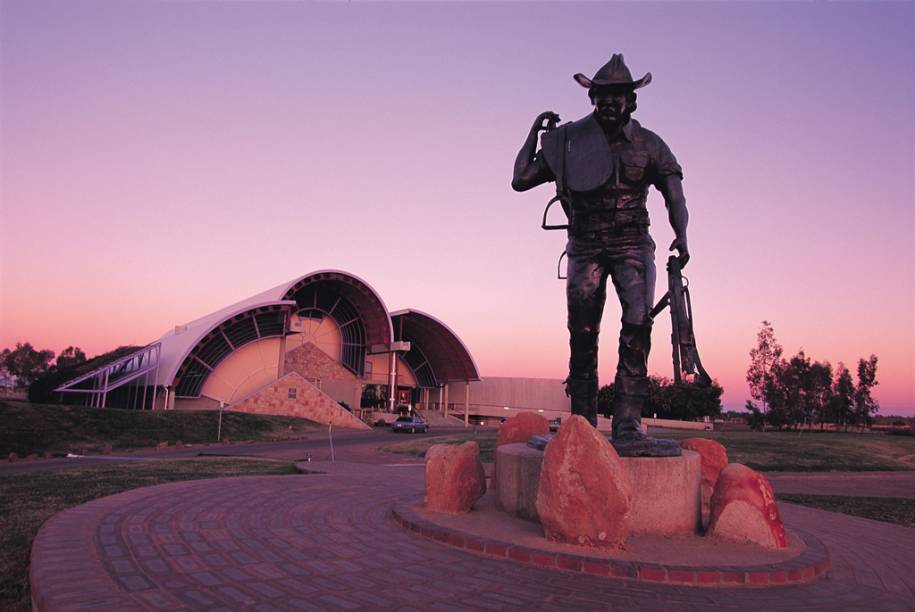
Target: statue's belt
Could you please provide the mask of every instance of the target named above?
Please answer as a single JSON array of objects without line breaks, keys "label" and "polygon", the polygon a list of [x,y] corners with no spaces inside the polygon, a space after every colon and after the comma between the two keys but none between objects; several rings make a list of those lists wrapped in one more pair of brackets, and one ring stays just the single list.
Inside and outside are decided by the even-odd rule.
[{"label": "statue's belt", "polygon": [[639,238],[648,235],[648,225],[627,225],[625,226],[619,226],[603,228],[580,229],[570,228],[569,233],[570,238],[588,241],[604,241],[625,238]]},{"label": "statue's belt", "polygon": [[630,229],[639,229],[645,231],[650,223],[648,212],[645,208],[595,208],[580,210],[573,206],[569,228],[570,234],[577,235],[582,233],[623,231]]}]

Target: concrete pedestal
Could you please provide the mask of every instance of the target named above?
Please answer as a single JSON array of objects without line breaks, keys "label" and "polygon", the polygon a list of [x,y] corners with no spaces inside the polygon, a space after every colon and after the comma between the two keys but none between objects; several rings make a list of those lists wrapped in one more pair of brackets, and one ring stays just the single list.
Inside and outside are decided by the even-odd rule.
[{"label": "concrete pedestal", "polygon": [[701,523],[701,459],[699,454],[693,451],[683,450],[682,456],[662,458],[622,458],[622,463],[628,467],[633,486],[633,505],[630,515],[630,524],[633,533],[659,535],[694,534],[699,531]]},{"label": "concrete pedestal", "polygon": [[535,504],[544,452],[530,447],[524,443],[504,444],[496,449],[498,459],[495,465],[496,473],[494,477],[495,485],[494,493],[497,507],[506,513],[529,520],[539,521]]},{"label": "concrete pedestal", "polygon": [[[629,471],[633,487],[633,506],[630,516],[630,530],[636,534],[667,535],[698,533],[701,522],[701,460],[698,453],[684,450],[682,457],[654,458],[620,458]],[[543,452],[519,443],[500,446],[496,450],[497,457],[494,494],[499,508],[512,515],[531,520],[538,520],[535,505]]]}]

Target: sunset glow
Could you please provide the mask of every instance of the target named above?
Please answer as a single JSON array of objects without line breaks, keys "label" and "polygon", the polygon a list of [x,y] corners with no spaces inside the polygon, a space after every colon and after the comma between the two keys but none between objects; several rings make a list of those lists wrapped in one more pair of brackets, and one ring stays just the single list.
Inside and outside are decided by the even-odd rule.
[{"label": "sunset glow", "polygon": [[[322,4],[269,2],[55,2],[1,0],[0,22],[0,347],[26,341],[56,351],[77,344],[91,356],[120,345],[149,343],[172,327],[319,268],[336,268],[360,276],[384,296],[389,309],[412,308],[434,313],[459,335],[473,354],[483,376],[565,378],[568,355],[564,286],[554,275],[564,236],[538,229],[551,185],[517,195],[510,187],[512,162],[535,116],[548,109],[571,121],[591,112],[586,92],[571,79],[575,72],[591,74],[615,52],[622,52],[636,77],[651,70],[654,82],[639,91],[637,120],[665,138],[684,169],[692,259],[688,267],[699,348],[706,368],[724,388],[726,408],[740,408],[749,397],[744,375],[761,320],[770,320],[788,357],[802,348],[813,359],[844,363],[853,371],[859,357],[877,354],[881,414],[915,414],[915,112],[915,4],[893,3]],[[605,310],[600,361],[601,383],[613,380],[619,312],[612,296]],[[658,192],[648,198],[660,272],[673,236]],[[650,373],[671,376],[669,322],[665,314],[654,329]]]}]

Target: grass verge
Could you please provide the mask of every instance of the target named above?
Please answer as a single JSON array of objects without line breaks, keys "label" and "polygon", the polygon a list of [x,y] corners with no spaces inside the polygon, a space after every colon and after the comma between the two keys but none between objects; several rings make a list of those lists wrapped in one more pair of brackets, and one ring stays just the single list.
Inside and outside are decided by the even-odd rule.
[{"label": "grass verge", "polygon": [[430,446],[437,444],[460,444],[467,441],[476,441],[480,447],[480,454],[482,462],[492,462],[497,433],[493,431],[475,433],[457,434],[446,436],[437,436],[417,438],[412,438],[406,441],[393,443],[382,447],[382,451],[398,454],[406,454],[423,457]]},{"label": "grass verge", "polygon": [[[730,461],[744,464],[761,471],[800,471],[809,472],[836,471],[894,471],[915,469],[911,459],[915,451],[915,438],[879,434],[811,433],[767,432],[724,432],[668,431],[652,434],[663,438],[682,439],[692,437],[702,437],[714,439],[726,447]],[[388,452],[424,456],[428,447],[434,444],[456,444],[471,440],[480,443],[482,460],[491,462],[497,433],[492,431],[447,436],[425,437],[387,445],[382,449]]]},{"label": "grass verge", "polygon": [[109,466],[2,476],[0,480],[0,610],[11,612],[25,612],[31,609],[28,574],[31,546],[40,526],[53,515],[68,508],[102,497],[141,487],[178,481],[230,476],[295,474],[296,470],[292,462],[260,459],[195,458],[191,459],[166,459],[148,462],[134,462]]},{"label": "grass verge", "polygon": [[692,437],[702,437],[716,440],[726,447],[730,461],[741,463],[761,471],[902,471],[915,469],[912,458],[915,453],[915,438],[882,434],[835,433],[757,432],[707,432],[671,431],[654,434],[666,438],[680,439]]},{"label": "grass verge", "polygon": [[[0,400],[0,421],[5,425],[0,432],[0,457],[13,452],[22,457],[32,453],[97,451],[109,444],[115,448],[151,447],[166,441],[172,443],[178,440],[188,443],[198,444],[217,441],[218,411],[147,411],[112,409],[100,409],[66,405],[36,404],[23,401]],[[224,411],[222,422],[222,437],[232,440],[251,440],[284,439],[316,430],[317,424],[309,420],[291,417],[257,415]]]},{"label": "grass verge", "polygon": [[915,499],[888,497],[864,497],[796,494],[781,494],[777,496],[779,500],[824,510],[846,514],[899,525],[915,529]]}]

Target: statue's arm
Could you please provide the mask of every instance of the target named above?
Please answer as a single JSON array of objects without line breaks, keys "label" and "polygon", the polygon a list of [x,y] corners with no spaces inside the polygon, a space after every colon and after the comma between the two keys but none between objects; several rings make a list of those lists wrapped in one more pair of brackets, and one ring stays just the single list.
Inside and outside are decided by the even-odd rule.
[{"label": "statue's arm", "polygon": [[537,155],[538,133],[559,122],[559,116],[549,111],[540,114],[532,126],[527,137],[516,158],[513,171],[512,187],[515,191],[522,192],[555,179],[552,172],[541,155]]},{"label": "statue's arm", "polygon": [[663,196],[668,213],[669,222],[677,238],[671,243],[669,251],[677,250],[681,267],[685,266],[690,257],[688,248],[687,235],[687,228],[689,216],[683,191],[681,177],[677,174],[672,174],[662,177],[656,185]]}]

